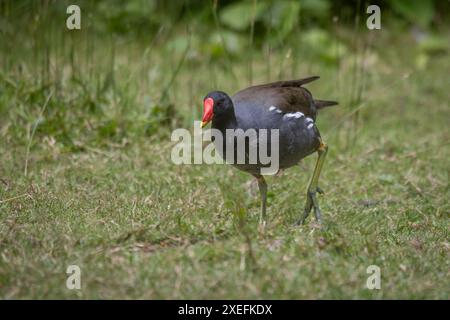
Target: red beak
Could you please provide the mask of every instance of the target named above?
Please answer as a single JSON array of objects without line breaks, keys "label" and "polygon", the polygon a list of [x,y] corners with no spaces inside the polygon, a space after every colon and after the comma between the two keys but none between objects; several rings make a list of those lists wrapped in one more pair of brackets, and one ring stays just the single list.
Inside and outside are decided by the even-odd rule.
[{"label": "red beak", "polygon": [[214,100],[210,97],[204,100],[204,107],[202,119],[201,124],[201,128],[202,128],[208,124],[212,119],[213,115],[213,110]]}]

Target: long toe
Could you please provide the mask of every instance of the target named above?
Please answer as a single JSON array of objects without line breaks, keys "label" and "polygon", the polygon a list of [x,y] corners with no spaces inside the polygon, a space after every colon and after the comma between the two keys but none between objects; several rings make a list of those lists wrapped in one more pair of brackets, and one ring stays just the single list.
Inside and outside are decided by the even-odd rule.
[{"label": "long toe", "polygon": [[296,225],[300,225],[305,223],[308,216],[311,210],[314,210],[314,213],[316,220],[319,224],[322,223],[321,211],[319,206],[317,197],[317,193],[322,194],[325,192],[320,188],[318,187],[314,188],[316,189],[308,190],[306,197],[306,203],[305,208],[303,214],[299,220],[297,221]]},{"label": "long toe", "polygon": [[296,224],[297,226],[305,224],[305,222],[309,214],[309,210],[307,210],[305,209],[302,216],[297,220]]}]

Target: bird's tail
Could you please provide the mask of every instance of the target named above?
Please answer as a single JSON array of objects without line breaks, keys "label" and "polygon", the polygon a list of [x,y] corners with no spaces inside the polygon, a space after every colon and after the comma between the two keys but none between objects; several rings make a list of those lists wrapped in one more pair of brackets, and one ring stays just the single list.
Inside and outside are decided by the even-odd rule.
[{"label": "bird's tail", "polygon": [[320,100],[314,100],[314,103],[317,109],[321,109],[332,106],[337,105],[338,105],[338,102],[334,101]]}]

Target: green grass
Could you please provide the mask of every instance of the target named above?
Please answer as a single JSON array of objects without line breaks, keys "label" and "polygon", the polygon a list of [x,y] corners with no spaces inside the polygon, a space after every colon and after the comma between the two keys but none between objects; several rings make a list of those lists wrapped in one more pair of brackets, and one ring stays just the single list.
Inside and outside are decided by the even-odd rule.
[{"label": "green grass", "polygon": [[[202,96],[214,89],[232,92],[247,85],[248,60],[236,59],[231,65],[221,60],[204,60],[188,56],[182,64],[183,52],[166,52],[161,45],[145,51],[150,46],[104,40],[89,51],[75,38],[49,52],[50,71],[44,78],[39,61],[46,57],[17,54],[16,58],[3,51],[4,67],[0,75],[0,298],[143,298],[147,299],[186,298],[275,298],[374,298],[379,299],[418,298],[449,299],[449,156],[449,60],[447,55],[431,55],[426,65],[415,63],[419,54],[411,40],[381,33],[367,54],[352,50],[336,64],[316,59],[304,48],[293,46],[290,57],[286,58],[287,47],[274,50],[270,58],[272,74],[268,74],[267,56],[255,50],[252,61],[254,82],[319,74],[323,79],[308,86],[318,98],[340,100],[341,106],[325,110],[319,115],[318,126],[330,148],[320,183],[326,194],[319,199],[323,211],[324,229],[317,228],[311,217],[305,226],[293,226],[304,206],[306,187],[316,159],[312,156],[277,177],[269,178],[268,227],[262,231],[258,224],[259,200],[254,190],[249,192],[250,176],[228,166],[175,166],[170,160],[170,128],[181,126],[191,128],[193,119],[199,119]],[[66,267],[73,264],[81,267],[82,290],[66,289]],[[374,264],[381,268],[381,290],[368,290],[366,268]],[[75,61],[71,68],[69,54],[64,53],[70,41],[81,46],[72,52]],[[166,118],[169,105],[176,113],[171,120]],[[363,62],[366,70],[359,75],[355,70]],[[232,82],[230,67],[239,80]]]}]

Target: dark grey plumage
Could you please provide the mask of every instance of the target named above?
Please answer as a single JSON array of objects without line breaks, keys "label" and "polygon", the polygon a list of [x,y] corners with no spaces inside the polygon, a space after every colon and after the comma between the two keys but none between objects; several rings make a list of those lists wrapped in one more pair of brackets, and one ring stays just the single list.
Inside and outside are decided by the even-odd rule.
[{"label": "dark grey plumage", "polygon": [[[202,126],[212,120],[212,128],[220,131],[225,138],[228,128],[237,133],[241,129],[241,134],[250,129],[256,129],[256,139],[246,137],[244,150],[240,150],[237,146],[239,134],[232,138],[233,144],[223,143],[222,146],[215,140],[216,149],[225,160],[233,152],[235,156],[231,164],[240,169],[253,175],[257,179],[261,197],[261,222],[265,222],[267,191],[267,185],[261,172],[262,168],[272,166],[263,162],[258,153],[256,164],[250,161],[249,152],[260,149],[261,143],[261,134],[260,129],[268,129],[268,144],[267,148],[271,157],[275,147],[274,142],[270,134],[270,129],[278,129],[279,135],[279,159],[279,169],[284,169],[295,165],[303,158],[315,152],[319,154],[311,181],[308,187],[304,213],[298,222],[303,223],[313,207],[317,220],[321,221],[321,215],[316,194],[322,192],[318,185],[318,181],[328,148],[322,140],[318,129],[315,124],[318,110],[338,104],[334,101],[318,100],[313,98],[311,92],[301,86],[319,78],[315,76],[298,80],[282,81],[250,87],[240,91],[231,97],[220,91],[211,92],[204,99],[205,110],[202,120]],[[238,163],[239,155],[243,153],[244,163]],[[258,147],[252,149],[251,145]]]},{"label": "dark grey plumage", "polygon": [[[280,169],[288,168],[296,164],[303,158],[316,151],[320,143],[320,134],[315,124],[318,109],[337,104],[333,101],[314,100],[311,93],[300,85],[316,80],[320,77],[311,77],[306,79],[287,81],[283,81],[250,87],[240,91],[230,98],[226,93],[218,91],[210,93],[205,97],[211,97],[218,103],[214,110],[215,115],[212,121],[212,128],[218,129],[225,135],[227,129],[240,129],[244,130],[253,129],[279,129],[279,161]],[[254,174],[258,174],[263,166],[259,161],[255,164],[249,164],[247,156],[245,164],[236,164],[238,150],[235,149],[235,160],[233,165],[242,170]],[[225,157],[227,149],[224,144],[221,154]],[[250,150],[246,145],[246,154]],[[271,150],[271,143],[268,148]]]}]

